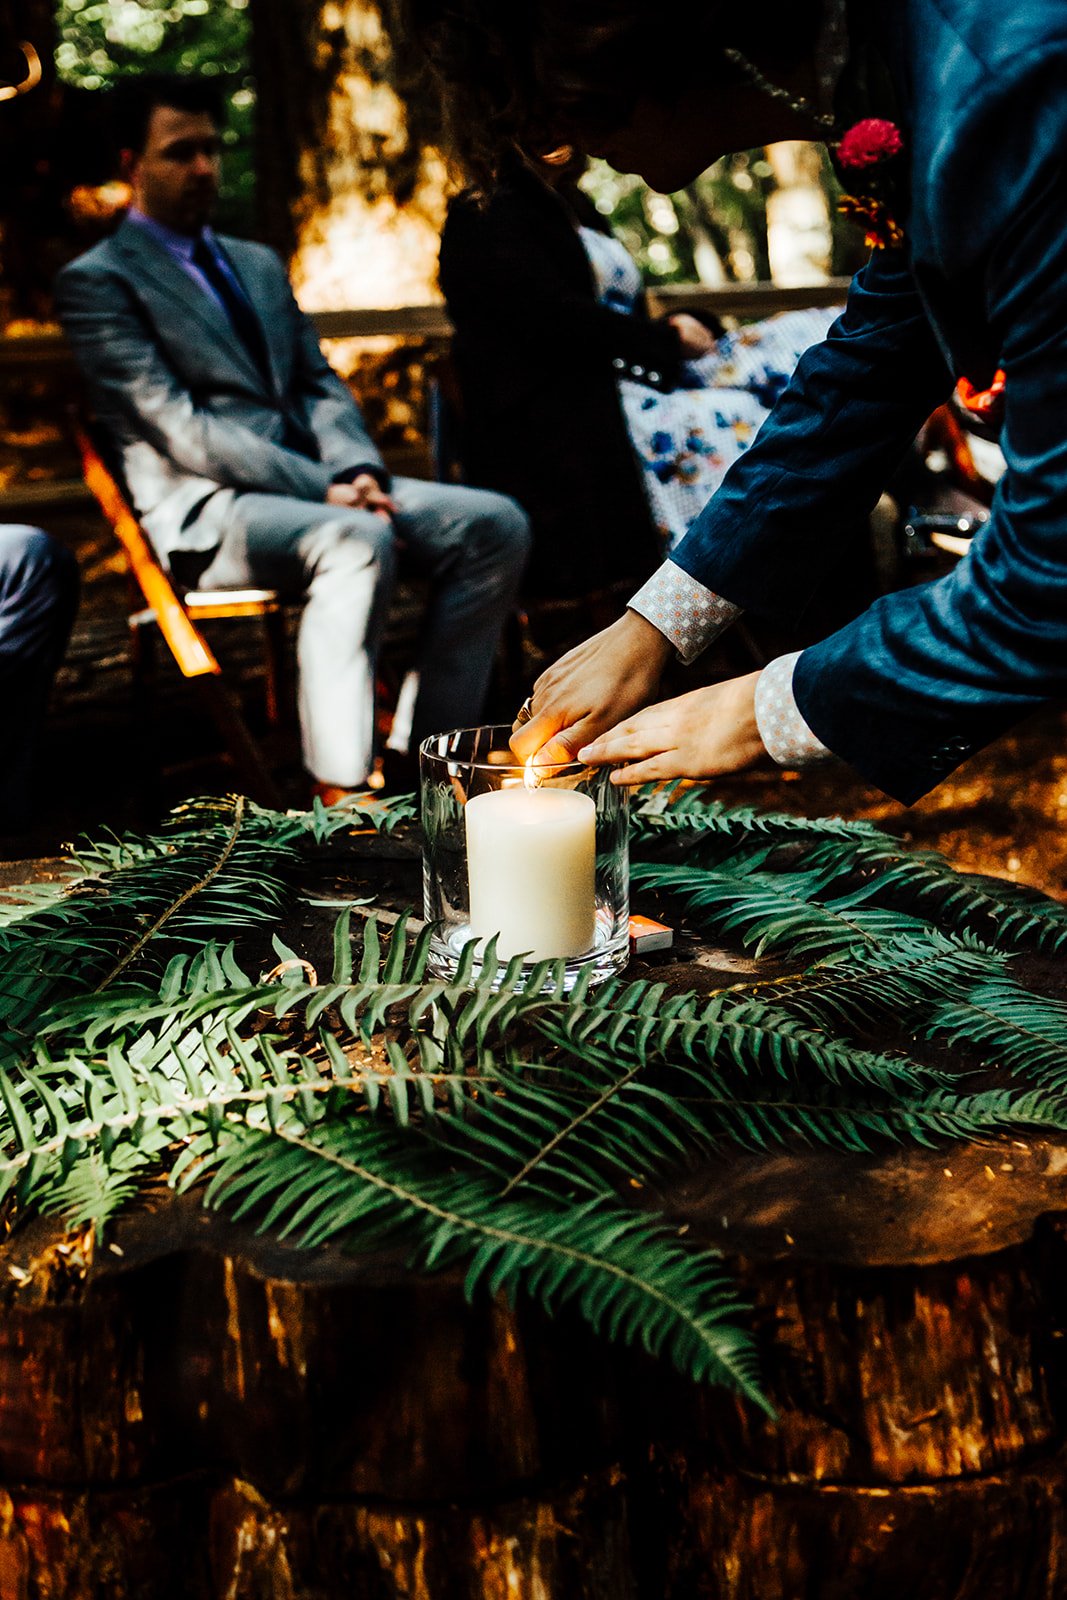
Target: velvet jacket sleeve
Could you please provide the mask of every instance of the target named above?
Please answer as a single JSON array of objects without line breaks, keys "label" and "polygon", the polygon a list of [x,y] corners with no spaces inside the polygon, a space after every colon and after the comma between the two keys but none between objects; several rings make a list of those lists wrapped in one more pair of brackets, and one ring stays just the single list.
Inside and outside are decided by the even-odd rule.
[{"label": "velvet jacket sleeve", "polygon": [[[1001,175],[988,160],[982,172],[959,172],[955,185],[976,194],[984,184],[1014,196],[1013,206],[980,262],[986,324],[995,332],[1007,380],[1005,421],[1001,442],[1007,464],[989,518],[964,560],[943,581],[886,597],[849,627],[801,655],[793,686],[801,714],[825,743],[892,795],[909,803],[937,783],[953,767],[1040,703],[1067,694],[1067,227],[1067,191],[1060,158],[1067,112],[1059,111],[1059,129],[1048,129],[1048,106],[1062,106],[1062,89],[1044,99],[1032,89],[999,111],[998,126],[1017,130],[1026,146],[1012,172]],[[1024,161],[1047,155],[1029,182]],[[1025,110],[1044,106],[1044,121]]]},{"label": "velvet jacket sleeve", "polygon": [[803,608],[842,541],[873,508],[888,479],[929,414],[946,399],[953,383],[905,259],[896,253],[877,252],[854,281],[845,310],[824,341],[807,352],[752,446],[740,457],[672,557],[672,562],[714,593],[742,609],[789,619]]}]

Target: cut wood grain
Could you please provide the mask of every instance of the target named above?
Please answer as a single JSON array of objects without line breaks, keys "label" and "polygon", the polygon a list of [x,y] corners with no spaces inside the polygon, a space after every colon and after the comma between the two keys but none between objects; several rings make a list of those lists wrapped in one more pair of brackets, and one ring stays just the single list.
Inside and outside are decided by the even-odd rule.
[{"label": "cut wood grain", "polygon": [[[40,1220],[5,1242],[0,1261],[0,1597],[136,1595],[138,1600],[350,1600],[900,1600],[1058,1600],[1066,1594],[1067,1142],[1020,1139],[1006,1145],[897,1150],[860,1157],[815,1150],[723,1157],[649,1187],[646,1197],[692,1239],[722,1251],[753,1305],[775,1422],[716,1390],[697,1390],[664,1366],[598,1342],[578,1320],[464,1295],[458,1275],[415,1275],[398,1252],[302,1251],[163,1191],[122,1217],[102,1247]],[[408,836],[339,840],[285,938],[315,963],[327,963],[332,911],[315,900],[367,893],[396,912],[417,896],[418,854]],[[683,928],[679,952],[635,965],[634,974],[709,990],[758,969],[738,954],[694,946]],[[1046,963],[1041,987],[1067,983]]]}]

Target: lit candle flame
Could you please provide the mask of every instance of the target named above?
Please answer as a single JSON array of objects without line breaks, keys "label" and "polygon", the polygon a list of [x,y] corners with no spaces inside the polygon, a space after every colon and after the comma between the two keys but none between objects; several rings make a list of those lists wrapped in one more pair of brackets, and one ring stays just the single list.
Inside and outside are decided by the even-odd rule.
[{"label": "lit candle flame", "polygon": [[539,780],[534,765],[534,758],[532,754],[525,764],[523,780],[526,790],[533,790],[539,786]]}]

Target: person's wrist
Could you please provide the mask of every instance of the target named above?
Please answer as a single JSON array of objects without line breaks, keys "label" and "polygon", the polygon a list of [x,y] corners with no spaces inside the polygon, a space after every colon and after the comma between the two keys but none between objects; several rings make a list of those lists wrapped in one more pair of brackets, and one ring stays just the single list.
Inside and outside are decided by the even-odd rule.
[{"label": "person's wrist", "polygon": [[640,613],[629,607],[621,620],[625,628],[628,641],[632,641],[634,647],[649,655],[653,663],[662,671],[674,652],[674,645],[656,626]]},{"label": "person's wrist", "polygon": [[758,669],[732,682],[732,712],[735,729],[735,739],[740,767],[771,764],[767,749],[760,730],[756,710],[756,692],[761,673]]}]

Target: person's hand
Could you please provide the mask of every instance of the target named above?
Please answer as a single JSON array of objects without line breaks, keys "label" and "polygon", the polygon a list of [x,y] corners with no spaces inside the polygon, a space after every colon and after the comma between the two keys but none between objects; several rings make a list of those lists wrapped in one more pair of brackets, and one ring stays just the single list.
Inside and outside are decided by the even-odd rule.
[{"label": "person's hand", "polygon": [[653,625],[631,610],[618,621],[565,655],[538,679],[531,700],[532,720],[514,728],[511,743],[518,760],[525,761],[536,755],[548,763],[573,761],[578,749],[646,703],[655,692],[673,646]]},{"label": "person's hand", "polygon": [[656,705],[622,721],[578,752],[579,759],[592,765],[622,764],[611,776],[613,784],[626,785],[680,778],[703,779],[770,762],[755,720],[755,692],[759,671],[743,677],[704,688]]},{"label": "person's hand", "polygon": [[705,325],[695,317],[687,313],[676,313],[668,319],[677,332],[683,353],[689,358],[697,358],[709,354],[715,349],[716,343],[715,337]]},{"label": "person's hand", "polygon": [[335,483],[330,485],[326,494],[327,503],[353,509],[364,509],[388,519],[396,515],[398,510],[396,503],[381,487],[372,474],[362,473],[350,482]]}]

